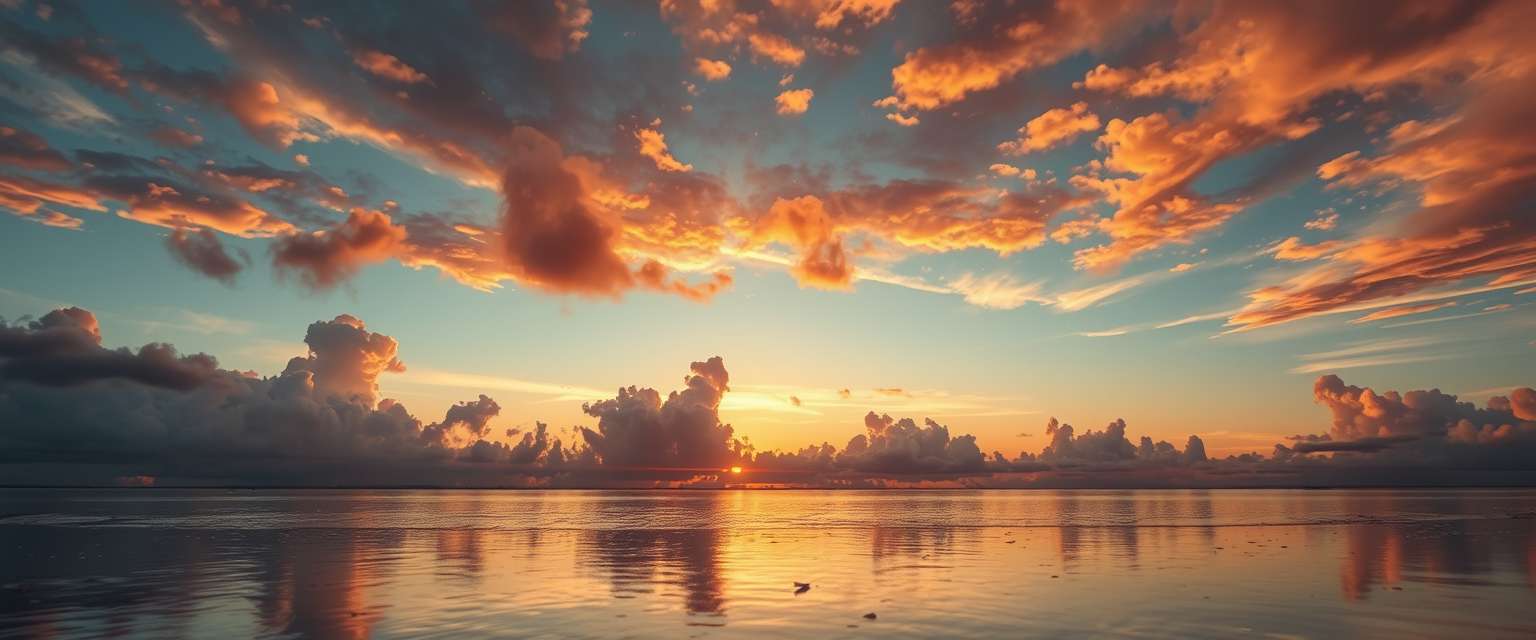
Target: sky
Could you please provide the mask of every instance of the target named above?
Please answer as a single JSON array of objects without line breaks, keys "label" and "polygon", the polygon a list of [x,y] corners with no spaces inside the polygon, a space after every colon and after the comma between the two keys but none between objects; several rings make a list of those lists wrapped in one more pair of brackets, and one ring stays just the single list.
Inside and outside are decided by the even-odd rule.
[{"label": "sky", "polygon": [[[94,335],[93,355],[155,342],[218,359],[207,369],[276,378],[306,357],[316,385],[408,407],[422,430],[485,393],[498,409],[464,437],[512,447],[543,422],[569,446],[605,417],[583,405],[624,399],[615,390],[715,386],[712,433],[765,452],[877,436],[883,415],[940,425],[1010,459],[1045,454],[1057,440],[1052,420],[1176,443],[1196,433],[1210,457],[1269,453],[1289,436],[1398,437],[1391,428],[1357,434],[1358,420],[1393,420],[1360,395],[1421,390],[1480,406],[1509,415],[1475,427],[1531,427],[1518,392],[1536,377],[1535,91],[1536,51],[1521,31],[1536,9],[1528,2],[1316,3],[1306,10],[1266,3],[1021,2],[833,0],[376,4],[280,2],[69,3],[8,0],[0,4],[0,313],[20,341],[64,327]],[[356,333],[372,363],[329,382],[319,327]],[[1346,396],[1367,408],[1358,416],[1329,399]],[[44,423],[37,407],[15,405],[19,414]],[[1438,439],[1457,422],[1426,427]],[[707,364],[718,355],[729,385]]]}]

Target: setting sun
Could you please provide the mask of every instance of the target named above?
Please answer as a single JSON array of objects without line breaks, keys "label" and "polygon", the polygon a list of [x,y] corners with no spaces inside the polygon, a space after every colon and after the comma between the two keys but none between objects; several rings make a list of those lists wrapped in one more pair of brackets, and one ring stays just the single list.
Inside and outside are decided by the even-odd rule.
[{"label": "setting sun", "polygon": [[733,474],[741,474],[743,470],[741,466],[733,466],[728,470]]}]

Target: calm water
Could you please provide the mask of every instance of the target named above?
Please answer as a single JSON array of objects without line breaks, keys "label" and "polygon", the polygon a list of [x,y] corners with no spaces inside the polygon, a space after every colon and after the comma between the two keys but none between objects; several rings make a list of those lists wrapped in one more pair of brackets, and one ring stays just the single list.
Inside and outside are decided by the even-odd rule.
[{"label": "calm water", "polygon": [[[732,491],[714,492],[111,491],[0,490],[0,637],[640,637],[1122,636],[1127,637],[1536,637],[1536,491],[1211,491],[909,492]],[[795,581],[813,583],[811,590],[796,595]]]}]

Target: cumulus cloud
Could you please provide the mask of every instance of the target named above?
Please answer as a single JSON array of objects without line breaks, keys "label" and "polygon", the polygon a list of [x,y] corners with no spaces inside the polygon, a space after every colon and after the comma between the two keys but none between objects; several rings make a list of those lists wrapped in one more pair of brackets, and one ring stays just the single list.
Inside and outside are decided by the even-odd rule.
[{"label": "cumulus cloud", "polygon": [[363,265],[384,260],[392,256],[407,237],[406,229],[395,224],[386,213],[354,208],[345,221],[334,228],[303,234],[293,234],[277,239],[271,247],[273,264],[281,271],[296,271],[304,283],[313,289],[324,289],[333,287],[351,276]]},{"label": "cumulus cloud", "polygon": [[853,267],[846,254],[841,239],[836,236],[834,224],[820,198],[810,195],[792,199],[777,199],[765,215],[757,220],[753,235],[756,242],[781,242],[800,249],[801,258],[792,271],[801,284],[826,289],[845,289],[851,285],[853,274]]},{"label": "cumulus cloud", "polygon": [[284,375],[308,373],[308,384],[323,394],[362,400],[366,404],[372,405],[378,393],[377,379],[383,372],[403,372],[406,366],[396,358],[398,343],[387,335],[368,331],[365,324],[358,318],[344,314],[330,321],[312,323],[306,332],[304,342],[309,348],[309,356],[292,358],[287,365]]},{"label": "cumulus cloud", "polygon": [[545,289],[595,295],[616,295],[629,287],[633,280],[625,261],[615,252],[615,231],[586,205],[582,179],[564,165],[565,157],[558,143],[533,129],[519,127],[512,134],[511,159],[503,179],[502,193],[506,200],[501,222],[501,231],[510,269],[526,282]]},{"label": "cumulus cloud", "polygon": [[951,438],[948,428],[928,418],[920,428],[910,417],[898,420],[888,415],[879,415],[871,411],[864,418],[866,433],[855,436],[837,456],[836,464],[855,471],[881,473],[916,474],[944,474],[981,472],[984,468],[985,459],[973,436],[965,435]]},{"label": "cumulus cloud", "polygon": [[0,379],[48,387],[71,387],[106,380],[129,381],[152,387],[176,390],[188,390],[204,384],[212,378],[217,363],[212,357],[202,354],[181,357],[172,346],[165,344],[148,344],[136,351],[102,348],[99,322],[91,312],[75,307],[54,310],[35,321],[11,325],[0,323]]},{"label": "cumulus cloud", "polygon": [[760,32],[747,35],[749,45],[752,52],[758,56],[765,58],[779,65],[793,68],[798,66],[805,58],[805,50],[797,46],[784,37],[776,34]]},{"label": "cumulus cloud", "polygon": [[1377,393],[1325,375],[1317,380],[1313,395],[1334,417],[1329,434],[1296,436],[1268,457],[1251,454],[1211,460],[1200,437],[1191,435],[1182,448],[1146,437],[1133,442],[1123,419],[1081,434],[1053,418],[1045,428],[1049,443],[1040,454],[984,454],[974,436],[953,434],[937,421],[905,419],[869,412],[859,433],[841,449],[826,443],[788,451],[754,451],[718,413],[731,379],[720,357],[693,363],[681,389],[663,395],[651,388],[624,387],[612,398],[583,405],[596,426],[577,426],[577,442],[562,443],[543,422],[531,430],[493,428],[503,409],[486,394],[454,405],[436,422],[424,423],[378,390],[381,375],[402,370],[396,341],[348,315],[310,325],[304,339],[309,350],[274,377],[223,370],[210,355],[181,356],[170,345],[150,344],[136,350],[104,348],[97,317],[82,309],[67,307],[35,320],[0,324],[0,473],[14,482],[10,464],[27,468],[26,482],[106,482],[117,476],[145,476],[194,483],[444,484],[626,486],[717,478],[729,467],[742,466],[754,481],[822,486],[852,486],[875,478],[887,482],[944,480],[970,486],[1284,486],[1410,482],[1505,482],[1536,473],[1529,455],[1536,450],[1536,390],[1520,387],[1480,408],[1437,390]]},{"label": "cumulus cloud", "polygon": [[718,411],[722,397],[728,389],[729,375],[720,356],[690,364],[691,374],[684,378],[684,390],[671,392],[664,400],[653,388],[622,387],[615,398],[583,405],[583,411],[598,420],[596,428],[581,428],[581,435],[592,457],[601,464],[624,469],[680,470],[685,471],[718,470],[740,463],[745,445],[736,439],[731,425],[720,423]]},{"label": "cumulus cloud", "polygon": [[724,61],[712,60],[700,57],[695,59],[695,72],[707,80],[716,81],[727,79],[731,75],[732,67]]},{"label": "cumulus cloud", "polygon": [[809,108],[814,92],[810,89],[796,89],[783,91],[775,98],[776,110],[779,115],[800,115],[805,113]]},{"label": "cumulus cloud", "polygon": [[1048,149],[1069,142],[1082,134],[1097,131],[1102,126],[1098,116],[1090,112],[1086,103],[1078,102],[1069,107],[1052,109],[1031,120],[1018,130],[1018,139],[1004,142],[997,145],[1000,151],[1014,155],[1020,155]]}]

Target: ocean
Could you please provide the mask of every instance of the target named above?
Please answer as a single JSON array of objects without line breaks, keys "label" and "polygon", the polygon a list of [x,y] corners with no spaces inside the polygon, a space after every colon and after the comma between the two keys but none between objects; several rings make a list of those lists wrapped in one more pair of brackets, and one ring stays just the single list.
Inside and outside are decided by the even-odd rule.
[{"label": "ocean", "polygon": [[1536,490],[842,491],[596,491],[0,489],[0,638],[414,638],[418,637],[617,638],[807,637],[1464,638],[1536,637]]}]

